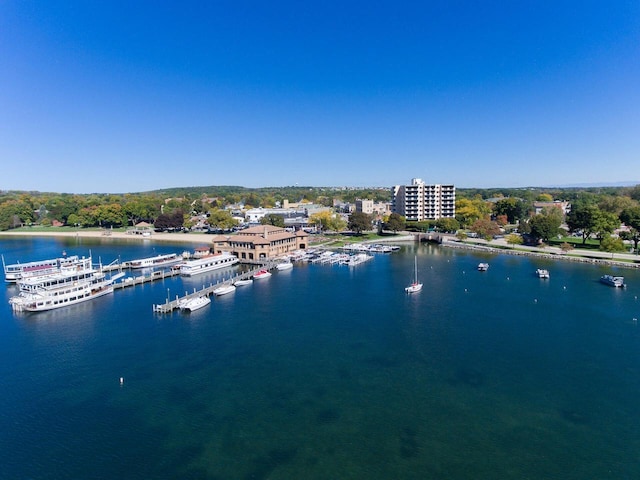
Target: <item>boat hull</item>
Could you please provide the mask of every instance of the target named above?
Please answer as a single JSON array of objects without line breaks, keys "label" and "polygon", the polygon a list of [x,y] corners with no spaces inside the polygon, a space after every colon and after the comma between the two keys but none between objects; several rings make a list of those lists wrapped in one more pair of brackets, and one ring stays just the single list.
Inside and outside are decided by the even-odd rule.
[{"label": "boat hull", "polygon": [[229,286],[225,286],[214,289],[213,292],[216,296],[220,296],[228,294],[235,292],[236,288],[234,285],[227,285]]},{"label": "boat hull", "polygon": [[182,310],[188,312],[193,312],[203,308],[210,304],[211,302],[210,298],[206,296],[202,296],[204,297],[199,297],[193,298],[185,302],[181,307]]}]

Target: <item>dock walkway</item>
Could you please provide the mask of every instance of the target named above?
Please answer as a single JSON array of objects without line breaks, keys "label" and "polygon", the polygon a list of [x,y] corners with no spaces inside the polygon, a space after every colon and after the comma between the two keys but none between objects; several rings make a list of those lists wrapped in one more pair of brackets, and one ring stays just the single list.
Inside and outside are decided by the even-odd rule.
[{"label": "dock walkway", "polygon": [[119,281],[113,283],[114,289],[121,289],[127,287],[143,284],[148,282],[152,282],[156,280],[161,280],[179,275],[180,275],[180,271],[178,269],[164,270],[165,269],[153,271],[150,275],[141,275],[134,277],[126,277]]},{"label": "dock walkway", "polygon": [[271,270],[280,262],[277,261],[269,261],[271,262],[261,264],[256,268],[250,270],[236,275],[227,280],[220,281],[215,284],[205,285],[199,290],[195,290],[191,293],[187,293],[181,297],[177,296],[174,300],[166,299],[165,303],[161,304],[153,304],[153,311],[156,313],[171,313],[172,311],[180,308],[180,304],[185,301],[196,297],[205,296],[210,296],[214,290],[222,286],[228,286],[239,280],[249,279],[257,272],[262,269]]}]

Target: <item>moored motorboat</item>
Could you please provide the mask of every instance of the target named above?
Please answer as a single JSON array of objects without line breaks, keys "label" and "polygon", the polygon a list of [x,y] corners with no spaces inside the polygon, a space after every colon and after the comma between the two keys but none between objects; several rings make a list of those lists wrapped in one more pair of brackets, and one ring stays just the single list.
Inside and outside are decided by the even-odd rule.
[{"label": "moored motorboat", "polygon": [[268,278],[272,275],[269,271],[265,269],[261,269],[253,275],[253,277],[255,280]]},{"label": "moored motorboat", "polygon": [[253,279],[252,279],[248,279],[237,280],[232,283],[237,287],[240,286],[244,286],[249,285],[253,283]]},{"label": "moored motorboat", "polygon": [[181,303],[180,308],[184,311],[192,312],[196,310],[200,309],[210,304],[212,302],[208,296],[198,296],[185,301]]},{"label": "moored motorboat", "polygon": [[623,287],[625,286],[624,281],[624,277],[622,276],[615,276],[607,274],[600,277],[600,282],[610,286],[617,287]]},{"label": "moored motorboat", "polygon": [[489,264],[487,263],[479,263],[477,269],[480,271],[487,271],[489,267]]},{"label": "moored motorboat", "polygon": [[276,265],[276,269],[280,271],[289,270],[293,268],[293,263],[292,263],[289,261],[284,261],[286,262],[279,263]]},{"label": "moored motorboat", "polygon": [[216,296],[220,296],[234,292],[236,289],[235,285],[231,284],[229,285],[224,285],[213,290],[213,292]]}]

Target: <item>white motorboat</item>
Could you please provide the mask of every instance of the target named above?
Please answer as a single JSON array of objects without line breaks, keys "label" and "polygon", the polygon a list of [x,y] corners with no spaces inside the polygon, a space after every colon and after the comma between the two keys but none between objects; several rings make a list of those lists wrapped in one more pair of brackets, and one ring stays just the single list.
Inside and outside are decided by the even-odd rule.
[{"label": "white motorboat", "polygon": [[542,279],[549,279],[550,277],[549,271],[545,269],[537,269],[536,272],[537,276]]},{"label": "white motorboat", "polygon": [[200,297],[195,297],[185,301],[179,307],[184,311],[192,312],[196,310],[200,309],[210,304],[212,302],[208,296],[198,296]]},{"label": "white motorboat", "polygon": [[233,283],[236,287],[240,286],[244,286],[249,285],[253,283],[253,279],[241,279],[243,280],[238,280],[233,282]]},{"label": "white motorboat", "polygon": [[489,264],[487,263],[479,263],[477,269],[480,271],[487,271],[489,267]]},{"label": "white motorboat", "polygon": [[293,268],[293,263],[292,263],[289,261],[284,261],[286,262],[279,263],[276,265],[276,269],[280,271],[289,270]]},{"label": "white motorboat", "polygon": [[417,267],[417,255],[414,259],[414,280],[409,286],[405,287],[405,292],[408,293],[415,293],[421,291],[423,284],[418,282]]},{"label": "white motorboat", "polygon": [[272,275],[269,271],[265,269],[261,269],[253,275],[253,278],[256,280],[268,278]]},{"label": "white motorboat", "polygon": [[236,286],[232,284],[230,285],[224,285],[213,290],[213,292],[216,296],[220,296],[234,292],[235,292],[236,288]]},{"label": "white motorboat", "polygon": [[621,288],[625,286],[624,281],[624,277],[622,276],[616,276],[610,275],[606,274],[608,275],[604,275],[600,278],[600,282],[610,286],[616,287],[620,287]]}]

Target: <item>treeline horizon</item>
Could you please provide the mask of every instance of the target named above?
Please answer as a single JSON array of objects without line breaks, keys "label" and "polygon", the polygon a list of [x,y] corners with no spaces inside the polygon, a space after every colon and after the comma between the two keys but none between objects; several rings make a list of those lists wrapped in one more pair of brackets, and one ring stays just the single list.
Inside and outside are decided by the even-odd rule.
[{"label": "treeline horizon", "polygon": [[[39,224],[44,226],[56,224],[87,227],[94,226],[124,227],[134,225],[140,221],[154,221],[161,216],[175,216],[176,212],[183,212],[186,221],[192,213],[209,213],[221,210],[230,205],[242,205],[246,208],[255,207],[267,208],[282,205],[284,200],[294,203],[305,202],[333,207],[335,202],[354,204],[357,199],[366,199],[378,202],[390,202],[392,188],[322,187],[294,186],[290,187],[265,187],[255,188],[236,186],[207,186],[203,187],[179,187],[132,193],[90,193],[84,194],[24,191],[0,191],[0,229],[5,230],[26,225]],[[469,220],[463,216],[469,205],[468,201],[483,203],[490,199],[511,198],[521,199],[528,210],[534,201],[543,199],[573,202],[588,199],[596,203],[608,198],[627,198],[634,202],[640,202],[640,184],[632,187],[621,186],[601,187],[577,187],[473,188],[456,188],[456,217],[460,217],[462,226]]]}]

